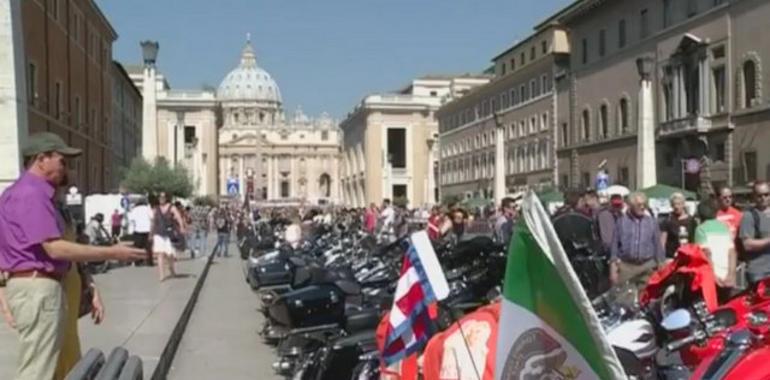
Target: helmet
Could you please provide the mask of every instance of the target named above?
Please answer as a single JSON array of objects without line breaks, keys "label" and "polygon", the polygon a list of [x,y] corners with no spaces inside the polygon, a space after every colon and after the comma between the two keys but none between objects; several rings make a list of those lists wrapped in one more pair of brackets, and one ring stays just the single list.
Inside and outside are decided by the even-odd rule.
[{"label": "helmet", "polygon": [[640,359],[648,358],[655,355],[657,348],[653,326],[647,320],[641,319],[634,319],[622,323],[615,328],[607,332],[607,337],[610,344],[617,347],[620,347],[634,353]]}]

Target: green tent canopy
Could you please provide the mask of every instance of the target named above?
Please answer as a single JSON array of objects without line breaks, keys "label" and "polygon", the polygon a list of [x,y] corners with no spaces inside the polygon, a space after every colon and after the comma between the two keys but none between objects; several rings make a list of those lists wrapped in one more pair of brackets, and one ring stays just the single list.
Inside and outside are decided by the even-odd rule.
[{"label": "green tent canopy", "polygon": [[491,199],[482,198],[478,197],[474,197],[476,198],[472,198],[466,199],[460,202],[461,205],[465,207],[472,208],[476,208],[485,207],[489,205],[493,204],[494,201]]},{"label": "green tent canopy", "polygon": [[643,193],[650,199],[654,198],[659,199],[669,199],[672,194],[679,192],[683,194],[687,200],[696,200],[698,195],[694,192],[675,187],[662,184],[658,184],[641,190],[639,190]]},{"label": "green tent canopy", "polygon": [[562,192],[555,190],[549,190],[542,193],[537,194],[539,199],[543,204],[564,202],[564,200]]}]

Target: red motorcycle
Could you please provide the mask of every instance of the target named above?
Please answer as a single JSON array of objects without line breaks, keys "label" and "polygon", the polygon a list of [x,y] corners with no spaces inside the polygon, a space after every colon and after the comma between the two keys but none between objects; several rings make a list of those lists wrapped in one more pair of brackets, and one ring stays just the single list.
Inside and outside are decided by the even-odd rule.
[{"label": "red motorcycle", "polygon": [[770,284],[770,280],[765,280],[757,285],[754,291],[746,295],[735,298],[706,317],[690,320],[682,311],[678,311],[682,319],[673,325],[680,325],[681,329],[665,324],[671,324],[671,318],[663,323],[665,328],[675,330],[688,330],[689,334],[668,344],[666,348],[671,352],[679,350],[684,363],[693,369],[692,379],[770,379]]}]

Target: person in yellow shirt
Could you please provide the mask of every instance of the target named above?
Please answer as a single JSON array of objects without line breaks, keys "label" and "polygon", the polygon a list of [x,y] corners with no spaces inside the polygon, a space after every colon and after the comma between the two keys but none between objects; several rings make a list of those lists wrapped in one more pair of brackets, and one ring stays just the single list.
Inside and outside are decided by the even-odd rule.
[{"label": "person in yellow shirt", "polygon": [[[86,281],[93,292],[93,297],[91,307],[91,316],[95,324],[99,324],[103,321],[105,310],[98,291],[91,275],[85,271],[81,271],[77,263],[72,263],[69,270],[62,281],[66,299],[66,308],[65,320],[63,325],[62,344],[53,380],[63,380],[69,372],[81,358],[81,350],[78,327],[78,322],[80,311],[82,288],[82,281]],[[79,240],[74,221],[66,210],[62,208],[62,215],[66,225],[63,239],[74,242]]]}]

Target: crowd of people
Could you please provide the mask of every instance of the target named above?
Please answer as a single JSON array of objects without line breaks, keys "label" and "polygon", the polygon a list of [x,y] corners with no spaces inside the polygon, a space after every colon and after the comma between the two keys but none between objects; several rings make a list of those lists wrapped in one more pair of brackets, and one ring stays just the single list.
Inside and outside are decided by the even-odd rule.
[{"label": "crowd of people", "polygon": [[[732,190],[728,187],[721,188],[712,196],[698,202],[695,214],[688,213],[685,196],[681,193],[673,193],[669,198],[671,212],[657,219],[649,208],[646,194],[639,192],[632,193],[625,197],[617,194],[600,203],[594,191],[566,191],[565,196],[565,205],[555,213],[553,220],[554,227],[568,256],[584,254],[604,256],[609,259],[608,277],[610,286],[631,281],[639,285],[645,284],[649,275],[673,258],[682,245],[695,244],[702,249],[711,262],[719,289],[720,299],[725,300],[737,291],[737,286],[745,281],[749,286],[770,275],[770,188],[766,182],[759,181],[753,184],[753,204],[740,209],[735,205]],[[745,275],[739,269],[745,265]]]}]

